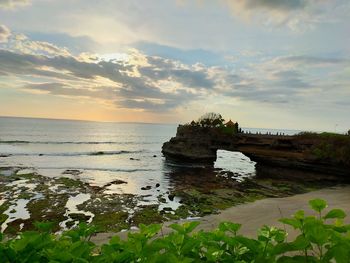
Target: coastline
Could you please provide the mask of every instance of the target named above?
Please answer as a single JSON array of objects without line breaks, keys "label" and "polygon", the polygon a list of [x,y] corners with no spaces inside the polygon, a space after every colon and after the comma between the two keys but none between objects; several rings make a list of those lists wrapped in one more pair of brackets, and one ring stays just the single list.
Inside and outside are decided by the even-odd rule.
[{"label": "coastline", "polygon": [[[257,175],[240,182],[231,178],[234,174],[227,171],[203,168],[174,170],[169,176],[172,181],[172,188],[165,193],[157,191],[162,187],[160,183],[142,187],[144,194],[136,195],[113,193],[108,193],[109,187],[129,186],[127,182],[118,179],[102,186],[92,185],[85,181],[79,180],[80,170],[66,170],[61,176],[50,178],[21,168],[5,169],[0,168],[0,181],[2,185],[0,189],[0,220],[2,232],[9,235],[14,235],[19,231],[34,230],[33,222],[45,219],[54,223],[53,231],[70,228],[81,222],[86,222],[97,226],[102,233],[116,233],[130,229],[136,229],[139,224],[147,224],[169,222],[180,221],[187,218],[206,218],[210,215],[220,214],[227,209],[233,208],[259,200],[287,197],[348,183],[328,176],[276,168],[257,169]],[[154,203],[148,200],[150,191],[156,191],[158,200]],[[173,206],[176,202],[180,205]]]},{"label": "coastline", "polygon": [[[350,185],[340,185],[309,192],[281,198],[267,198],[248,203],[241,204],[221,211],[217,214],[208,215],[195,220],[181,220],[164,222],[162,232],[164,234],[169,233],[171,230],[168,226],[173,223],[184,223],[190,221],[198,221],[201,223],[196,230],[212,230],[216,228],[221,221],[229,221],[242,224],[242,227],[239,233],[249,237],[256,237],[257,230],[264,225],[275,226],[280,228],[284,228],[289,232],[288,240],[294,239],[296,233],[291,227],[285,226],[277,220],[280,218],[292,216],[297,210],[305,210],[305,214],[314,214],[309,207],[308,201],[312,199],[319,198],[323,199],[328,202],[328,207],[325,211],[336,208],[343,209],[348,216],[345,220],[346,223],[350,223]],[[115,233],[99,233],[92,237],[91,241],[99,245],[107,242],[113,236],[117,235],[126,239],[128,231]]]}]

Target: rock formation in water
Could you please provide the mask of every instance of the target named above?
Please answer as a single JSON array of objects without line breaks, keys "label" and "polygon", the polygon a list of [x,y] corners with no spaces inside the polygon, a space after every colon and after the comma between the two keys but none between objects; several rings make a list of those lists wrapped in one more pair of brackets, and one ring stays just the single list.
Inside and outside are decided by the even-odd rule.
[{"label": "rock formation in water", "polygon": [[350,137],[345,135],[305,133],[293,136],[250,134],[244,133],[228,134],[221,129],[213,127],[203,127],[195,125],[179,125],[176,136],[163,144],[162,153],[167,158],[179,162],[201,163],[212,165],[216,161],[217,155],[217,150],[237,151],[242,153],[259,164],[308,170],[325,173],[350,176]]}]

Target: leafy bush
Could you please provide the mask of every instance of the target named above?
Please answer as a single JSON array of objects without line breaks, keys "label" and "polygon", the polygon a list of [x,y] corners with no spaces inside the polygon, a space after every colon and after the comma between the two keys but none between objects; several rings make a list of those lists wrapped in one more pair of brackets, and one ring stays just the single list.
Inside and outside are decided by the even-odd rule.
[{"label": "leafy bush", "polygon": [[141,225],[138,233],[128,233],[128,240],[122,240],[117,236],[112,237],[108,243],[98,247],[88,240],[96,230],[85,224],[81,224],[77,229],[64,232],[61,236],[50,233],[50,223],[36,223],[38,231],[23,232],[17,238],[0,241],[0,256],[1,262],[242,262],[275,262],[282,263],[305,262],[327,262],[350,263],[350,225],[344,225],[343,220],[346,216],[343,210],[334,209],[323,215],[323,211],[327,206],[326,202],[319,199],[309,201],[311,208],[316,212],[316,216],[305,216],[304,211],[297,211],[293,217],[279,219],[283,223],[293,227],[299,231],[299,235],[291,242],[286,241],[287,234],[285,230],[266,226],[259,230],[257,239],[245,237],[238,233],[241,225],[223,221],[216,230],[207,232],[203,231],[193,232],[199,223],[194,221],[182,225],[174,224],[170,226],[174,231],[167,235],[156,236],[161,230],[161,225]]},{"label": "leafy bush", "polygon": [[219,127],[223,125],[224,121],[224,120],[220,113],[219,115],[218,113],[210,112],[211,113],[207,113],[200,117],[197,122],[200,126],[205,127]]},{"label": "leafy bush", "polygon": [[350,164],[350,137],[346,135],[342,134],[332,133],[327,132],[319,133],[307,132],[303,132],[296,135],[300,138],[310,140],[314,143],[311,149],[311,153],[316,159],[320,160],[334,163],[342,165],[349,166]]}]

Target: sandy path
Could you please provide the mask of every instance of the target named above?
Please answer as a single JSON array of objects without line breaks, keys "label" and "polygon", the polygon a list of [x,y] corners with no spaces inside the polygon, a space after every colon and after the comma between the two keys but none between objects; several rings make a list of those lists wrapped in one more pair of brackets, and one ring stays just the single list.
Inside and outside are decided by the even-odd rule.
[{"label": "sandy path", "polygon": [[[257,229],[264,225],[275,226],[283,228],[283,224],[279,223],[278,219],[282,217],[288,217],[292,215],[298,210],[305,210],[306,214],[313,214],[309,208],[308,201],[315,198],[320,198],[326,200],[329,206],[327,210],[337,208],[343,209],[349,215],[345,222],[350,223],[350,186],[338,186],[289,197],[281,198],[269,198],[253,202],[240,205],[224,210],[219,214],[215,215],[210,215],[203,217],[198,220],[202,223],[197,229],[210,230],[216,228],[219,223],[223,221],[229,221],[243,224],[240,233],[251,237],[256,237]],[[101,244],[108,241],[111,236],[116,235],[115,233],[100,233],[91,239],[97,244]],[[292,229],[288,227],[286,229],[289,234],[289,240],[296,236],[296,232]],[[163,233],[167,233],[171,230],[167,226],[175,221],[173,221],[164,223]],[[117,234],[123,238],[126,238],[127,232],[119,233]],[[180,223],[184,222],[187,220],[180,220],[175,223]]]}]

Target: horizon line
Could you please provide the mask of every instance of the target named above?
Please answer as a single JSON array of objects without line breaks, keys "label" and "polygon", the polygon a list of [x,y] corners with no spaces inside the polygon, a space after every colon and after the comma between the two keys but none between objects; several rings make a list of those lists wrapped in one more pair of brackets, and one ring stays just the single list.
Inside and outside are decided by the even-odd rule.
[{"label": "horizon line", "polygon": [[6,116],[0,115],[0,118],[9,118],[28,119],[33,119],[48,120],[67,121],[71,121],[90,122],[111,123],[132,124],[155,124],[174,125],[179,125],[176,123],[171,123],[149,122],[125,121],[110,121],[96,120],[92,120],[74,119],[56,118],[40,117],[36,117],[18,116]]},{"label": "horizon line", "polygon": [[[125,121],[106,121],[90,120],[74,119],[56,118],[40,117],[36,117],[16,116],[4,116],[0,115],[0,118],[7,118],[28,119],[32,119],[62,121],[68,121],[89,122],[109,123],[130,124],[139,124],[160,125],[181,125],[181,123],[171,123],[149,122],[145,122],[129,121],[131,122]],[[274,128],[268,127],[270,128],[264,127],[258,127],[260,128],[254,127],[241,127],[244,129],[262,129],[269,130],[267,129],[276,130],[297,131],[305,131],[307,130],[294,129],[278,128]]]}]

